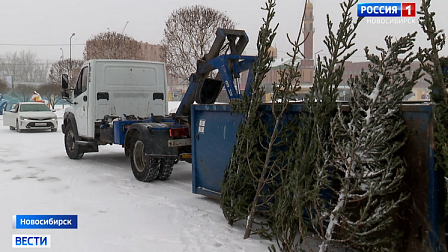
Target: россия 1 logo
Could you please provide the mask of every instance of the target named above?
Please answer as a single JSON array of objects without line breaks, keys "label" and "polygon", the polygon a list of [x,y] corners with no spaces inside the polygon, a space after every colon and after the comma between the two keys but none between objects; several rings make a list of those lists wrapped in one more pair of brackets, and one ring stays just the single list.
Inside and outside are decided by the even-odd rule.
[{"label": "\u0440\u043e\u0441\u0441\u0438\u044f 1 logo", "polygon": [[416,17],[416,3],[358,3],[357,6],[358,6],[357,11],[358,17]]}]

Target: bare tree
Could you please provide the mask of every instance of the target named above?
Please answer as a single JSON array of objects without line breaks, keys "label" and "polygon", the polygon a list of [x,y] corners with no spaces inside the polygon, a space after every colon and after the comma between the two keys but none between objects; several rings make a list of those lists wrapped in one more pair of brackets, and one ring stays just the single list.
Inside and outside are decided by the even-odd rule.
[{"label": "bare tree", "polygon": [[21,52],[7,53],[4,57],[2,62],[0,65],[0,71],[6,76],[13,76],[14,82],[27,82],[42,83],[46,83],[46,79],[50,63],[46,62],[41,62],[36,58],[36,54],[29,51],[19,51]]},{"label": "bare tree", "polygon": [[44,99],[48,100],[53,110],[55,106],[57,102],[58,102],[62,99],[60,85],[55,83],[50,83],[48,84],[47,84],[39,86],[38,90],[37,90],[42,97]]},{"label": "bare tree", "polygon": [[76,81],[79,73],[84,62],[83,60],[75,60],[71,59],[71,63],[69,59],[65,59],[54,63],[51,65],[48,77],[48,83],[52,84],[56,84],[60,86],[62,73],[63,74],[67,74],[69,73],[70,65],[71,64],[71,69],[70,88],[73,88]]},{"label": "bare tree", "polygon": [[16,86],[11,94],[14,97],[18,99],[22,102],[25,102],[30,101],[32,96],[33,92],[35,89],[33,85],[29,85],[21,84],[20,85],[16,85]]},{"label": "bare tree", "polygon": [[0,80],[0,94],[2,93],[6,93],[9,89],[5,80],[1,79]]},{"label": "bare tree", "polygon": [[223,13],[208,7],[197,5],[186,7],[178,9],[173,12],[165,23],[164,37],[161,42],[163,54],[163,58],[171,75],[184,81],[188,81],[190,74],[196,71],[196,61],[209,51],[214,39],[217,28],[232,29],[235,27],[235,23],[227,16]]},{"label": "bare tree", "polygon": [[142,60],[143,56],[141,51],[141,47],[140,43],[131,37],[115,32],[109,32],[105,33],[101,33],[94,36],[86,42],[86,45],[84,51],[84,60],[97,59],[121,59]]}]

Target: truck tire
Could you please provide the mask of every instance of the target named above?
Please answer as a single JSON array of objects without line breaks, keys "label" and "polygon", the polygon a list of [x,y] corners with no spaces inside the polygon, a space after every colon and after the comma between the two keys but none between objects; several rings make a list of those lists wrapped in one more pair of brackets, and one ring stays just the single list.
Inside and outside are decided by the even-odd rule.
[{"label": "truck tire", "polygon": [[175,158],[162,158],[160,162],[160,168],[159,173],[157,177],[158,180],[168,180],[173,170],[173,167],[175,162]]},{"label": "truck tire", "polygon": [[145,143],[141,138],[139,132],[136,132],[132,138],[130,145],[131,146],[130,155],[131,168],[135,178],[140,181],[146,182],[150,182],[154,180],[158,177],[160,168],[160,160],[149,156],[145,155]]},{"label": "truck tire", "polygon": [[77,137],[71,124],[68,124],[66,128],[64,139],[65,148],[67,156],[71,159],[80,159],[83,157],[84,153],[80,151],[80,150],[79,146],[75,144]]}]

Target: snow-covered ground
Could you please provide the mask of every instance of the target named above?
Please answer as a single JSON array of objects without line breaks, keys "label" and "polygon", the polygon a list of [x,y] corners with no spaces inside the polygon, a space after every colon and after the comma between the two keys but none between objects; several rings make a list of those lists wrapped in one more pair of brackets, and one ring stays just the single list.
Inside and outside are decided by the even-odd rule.
[{"label": "snow-covered ground", "polygon": [[[139,182],[133,177],[129,162],[120,146],[100,146],[100,153],[87,153],[82,160],[70,160],[65,153],[62,134],[60,129],[56,132],[30,132],[18,133],[2,126],[2,116],[0,116],[0,251],[15,251],[12,247],[12,234],[51,234],[51,249],[38,251],[84,252],[119,251],[188,251],[267,251],[268,241],[262,240],[255,236],[246,240],[242,239],[244,231],[242,227],[230,227],[223,216],[218,202],[191,193],[191,165],[182,161],[176,165],[170,180],[147,183]],[[21,214],[63,215],[67,214],[78,215],[78,229],[67,230],[57,229],[12,229],[12,216]],[[57,114],[62,118],[62,108],[58,106]],[[170,103],[170,111],[178,105]]]}]

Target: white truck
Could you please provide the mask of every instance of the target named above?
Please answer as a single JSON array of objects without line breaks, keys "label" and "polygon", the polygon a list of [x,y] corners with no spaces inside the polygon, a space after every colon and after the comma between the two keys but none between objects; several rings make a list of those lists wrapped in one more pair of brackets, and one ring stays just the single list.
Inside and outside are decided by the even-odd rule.
[{"label": "white truck", "polygon": [[188,128],[183,126],[172,130],[174,122],[168,115],[166,72],[164,63],[158,62],[123,60],[91,60],[84,63],[78,77],[74,88],[68,88],[68,74],[62,76],[63,97],[72,104],[65,110],[62,128],[64,135],[65,147],[68,157],[72,159],[81,159],[86,152],[98,152],[98,146],[108,144],[119,144],[124,147],[126,156],[130,156],[131,166],[136,179],[143,181],[151,181],[155,179],[166,180],[171,174],[174,164],[178,159],[178,151],[180,147],[190,145]]},{"label": "white truck", "polygon": [[[170,177],[175,162],[182,160],[195,164],[202,161],[195,158],[192,152],[197,147],[195,144],[205,130],[205,121],[194,118],[191,110],[194,103],[207,105],[206,109],[212,109],[208,105],[213,104],[224,88],[229,99],[241,99],[242,95],[238,91],[238,81],[234,81],[245,71],[249,71],[245,91],[250,96],[250,84],[253,79],[253,67],[256,57],[241,55],[248,42],[247,34],[241,30],[218,29],[211,50],[197,61],[197,71],[190,75],[188,88],[175,114],[167,115],[167,92],[165,67],[163,63],[156,62],[121,60],[94,60],[86,62],[83,66],[74,88],[68,89],[68,76],[64,74],[62,79],[63,95],[73,105],[65,111],[62,130],[65,135],[65,147],[67,155],[72,159],[78,159],[88,152],[97,152],[100,144],[119,144],[124,147],[125,155],[129,156],[133,174],[138,180],[148,182],[156,179],[165,180]],[[221,136],[214,133],[215,128],[209,125],[207,133],[213,136]],[[193,175],[199,177],[212,174],[206,172]],[[219,184],[220,178],[213,181]],[[219,115],[211,121],[218,120]],[[211,74],[215,70],[219,74]],[[193,133],[195,141],[192,141]],[[222,141],[217,139],[212,141]]]}]

